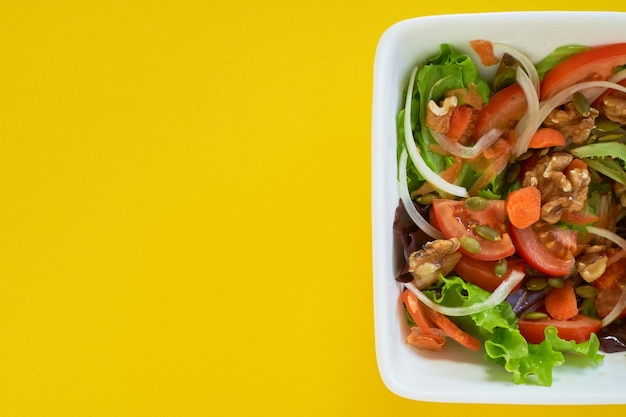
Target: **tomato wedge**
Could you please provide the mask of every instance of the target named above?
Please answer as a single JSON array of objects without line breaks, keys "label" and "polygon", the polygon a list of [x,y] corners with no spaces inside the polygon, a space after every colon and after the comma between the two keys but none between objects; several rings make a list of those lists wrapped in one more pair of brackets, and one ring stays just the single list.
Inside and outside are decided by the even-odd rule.
[{"label": "tomato wedge", "polygon": [[474,133],[474,139],[477,140],[485,134],[494,128],[504,130],[512,128],[523,116],[527,108],[527,102],[524,92],[519,84],[513,84],[494,94],[486,105],[479,111],[476,122]]},{"label": "tomato wedge", "polygon": [[601,320],[581,314],[579,314],[573,318],[568,320],[541,319],[535,320],[525,319],[521,319],[517,322],[522,336],[530,343],[539,344],[545,339],[544,329],[549,326],[553,326],[557,329],[557,333],[560,338],[566,340],[572,340],[578,343],[586,342],[591,337],[591,333],[595,333],[599,331],[602,325]]},{"label": "tomato wedge", "polygon": [[576,232],[572,230],[566,230],[554,227],[553,232],[559,241],[559,245],[555,244],[552,249],[548,249],[539,239],[532,226],[520,229],[510,225],[509,228],[512,240],[519,256],[531,267],[544,274],[551,276],[563,276],[569,274],[575,262],[574,256],[562,256],[557,250],[564,246],[570,247],[576,245]]},{"label": "tomato wedge", "polygon": [[[507,260],[507,270],[505,274],[500,277],[495,274],[495,268],[497,261],[482,261],[463,255],[457,263],[454,269],[457,274],[466,281],[478,286],[487,291],[492,292],[514,271],[525,272],[525,264],[520,258],[511,258]],[[517,291],[521,284],[514,288],[512,292]]]},{"label": "tomato wedge", "polygon": [[560,91],[579,82],[593,80],[604,80],[612,74],[617,66],[626,64],[626,43],[617,43],[592,48],[569,57],[546,73],[541,83],[540,92],[540,99],[543,100],[550,98]]},{"label": "tomato wedge", "polygon": [[[443,199],[434,199],[432,205],[432,212],[441,231],[446,238],[460,238],[464,236],[475,239],[480,245],[480,253],[470,253],[462,247],[461,251],[466,255],[479,260],[494,261],[509,257],[515,253],[515,249],[509,235],[507,226],[505,204],[503,200],[490,200],[487,208],[480,210],[470,210],[463,201]],[[478,235],[475,231],[477,225],[489,226],[499,233],[500,239],[496,241],[486,239]]]}]

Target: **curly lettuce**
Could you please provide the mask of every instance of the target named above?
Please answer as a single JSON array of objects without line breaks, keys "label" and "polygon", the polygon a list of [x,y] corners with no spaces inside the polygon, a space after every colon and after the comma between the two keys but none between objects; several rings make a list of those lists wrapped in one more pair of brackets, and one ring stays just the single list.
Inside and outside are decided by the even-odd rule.
[{"label": "curly lettuce", "polygon": [[[429,97],[437,102],[443,98],[446,92],[457,89],[469,89],[471,84],[486,103],[491,95],[490,85],[480,77],[478,67],[469,55],[461,53],[448,44],[442,44],[438,54],[425,60],[418,72],[412,98],[411,113],[412,128],[415,140],[427,165],[435,172],[442,172],[452,163],[452,159],[437,154],[431,151],[430,146],[437,143],[426,126],[427,105]],[[414,167],[409,163],[407,177],[410,192],[417,189],[424,181]],[[404,109],[398,113],[398,156],[404,147]],[[476,174],[465,165],[460,175],[462,181],[471,184],[475,179]]]},{"label": "curly lettuce", "polygon": [[[544,386],[551,386],[553,368],[565,363],[565,353],[580,355],[587,358],[592,365],[599,365],[605,357],[598,353],[599,340],[593,333],[591,339],[582,343],[560,339],[555,328],[550,325],[545,331],[545,340],[539,344],[529,344],[521,334],[517,325],[517,318],[511,306],[505,301],[497,306],[483,312],[460,317],[451,317],[459,326],[469,333],[484,340],[485,359],[501,366],[511,374],[513,383],[534,383]],[[465,307],[482,301],[488,297],[490,293],[457,277],[441,278],[441,286],[435,290],[424,292],[434,301],[446,306]]]}]

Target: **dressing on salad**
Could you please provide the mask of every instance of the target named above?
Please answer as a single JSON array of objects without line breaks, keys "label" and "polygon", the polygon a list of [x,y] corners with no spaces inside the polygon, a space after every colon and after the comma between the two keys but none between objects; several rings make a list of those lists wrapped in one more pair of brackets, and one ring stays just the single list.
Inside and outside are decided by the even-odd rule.
[{"label": "dressing on salad", "polygon": [[[606,353],[626,350],[626,244],[623,222],[626,208],[626,43],[590,47],[579,45],[561,46],[536,64],[516,48],[480,39],[469,42],[479,61],[447,44],[411,72],[403,107],[398,116],[398,177],[400,201],[395,213],[394,232],[403,249],[401,265],[395,279],[403,284],[401,298],[411,330],[406,342],[419,349],[441,351],[450,338],[473,351],[484,350],[484,359],[502,366],[516,382],[551,386],[553,367],[563,364],[568,355],[584,356],[592,367],[601,364]],[[493,81],[480,76],[479,65],[498,65]]]}]

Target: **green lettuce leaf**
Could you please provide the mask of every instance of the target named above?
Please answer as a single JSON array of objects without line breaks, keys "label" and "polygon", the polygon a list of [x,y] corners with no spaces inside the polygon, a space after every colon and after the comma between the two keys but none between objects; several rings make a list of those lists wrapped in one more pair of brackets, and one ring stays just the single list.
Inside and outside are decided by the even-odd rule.
[{"label": "green lettuce leaf", "polygon": [[[491,94],[489,84],[481,78],[476,64],[468,55],[460,53],[447,44],[441,44],[439,53],[425,60],[423,64],[419,69],[416,78],[416,83],[413,93],[411,109],[411,118],[413,134],[417,145],[426,164],[435,172],[440,173],[451,165],[454,160],[437,154],[430,150],[430,146],[436,143],[425,124],[426,116],[426,110],[429,94],[434,101],[440,101],[448,90],[463,88],[468,89],[471,83],[475,85],[484,102],[487,102]],[[410,192],[418,188],[424,181],[415,168],[408,164],[407,178]],[[399,112],[397,122],[398,144],[398,156],[405,147],[404,140],[404,109]],[[462,183],[472,184],[476,177],[476,173],[466,168],[462,174]]]},{"label": "green lettuce leaf", "polygon": [[[497,306],[480,313],[459,317],[451,317],[459,326],[469,333],[484,340],[485,360],[500,365],[511,374],[513,382],[517,384],[530,383],[546,386],[551,386],[553,367],[565,364],[565,352],[581,355],[588,358],[591,365],[596,365],[603,361],[603,355],[598,354],[599,342],[594,334],[589,341],[578,344],[558,338],[555,327],[548,327],[545,332],[547,338],[540,344],[529,344],[522,336],[517,325],[517,317],[508,303],[503,302]],[[441,286],[436,290],[425,292],[434,301],[447,306],[468,306],[486,299],[490,293],[457,277],[441,278]]]},{"label": "green lettuce leaf", "polygon": [[567,45],[558,48],[542,59],[536,66],[540,79],[550,70],[567,58],[577,53],[590,49],[589,47],[580,45]]},{"label": "green lettuce leaf", "polygon": [[611,142],[600,142],[582,146],[571,149],[570,152],[575,156],[582,159],[589,167],[626,186],[626,144],[616,141]]}]

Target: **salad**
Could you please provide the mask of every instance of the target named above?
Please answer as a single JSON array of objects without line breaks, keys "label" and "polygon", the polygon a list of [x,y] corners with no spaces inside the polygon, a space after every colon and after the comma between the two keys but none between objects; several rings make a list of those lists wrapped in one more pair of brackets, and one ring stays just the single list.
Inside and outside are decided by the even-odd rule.
[{"label": "salad", "polygon": [[[482,39],[468,42],[478,60],[446,43],[412,71],[397,122],[399,202],[392,227],[403,252],[396,280],[404,284],[400,295],[411,331],[405,341],[420,350],[441,351],[450,340],[474,351],[484,350],[484,359],[502,366],[516,384],[552,385],[552,370],[574,354],[593,366],[600,366],[606,353],[626,351],[626,239],[626,137],[626,43],[596,46],[562,45],[536,64],[517,49]],[[480,76],[479,65],[497,67],[493,80]]]}]

